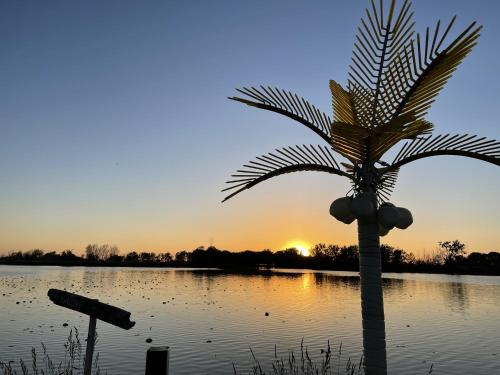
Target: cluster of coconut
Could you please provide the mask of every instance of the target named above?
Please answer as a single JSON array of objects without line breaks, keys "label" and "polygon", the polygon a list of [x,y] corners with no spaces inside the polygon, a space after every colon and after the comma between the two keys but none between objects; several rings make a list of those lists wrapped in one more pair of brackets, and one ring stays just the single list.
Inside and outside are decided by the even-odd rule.
[{"label": "cluster of coconut", "polygon": [[361,194],[355,197],[343,197],[335,200],[330,207],[330,214],[340,221],[346,224],[352,223],[355,219],[372,217],[376,213],[379,226],[379,235],[384,236],[395,227],[399,229],[405,229],[410,226],[413,222],[412,214],[408,209],[396,206],[388,202],[381,204],[377,211],[376,203],[366,195]]}]

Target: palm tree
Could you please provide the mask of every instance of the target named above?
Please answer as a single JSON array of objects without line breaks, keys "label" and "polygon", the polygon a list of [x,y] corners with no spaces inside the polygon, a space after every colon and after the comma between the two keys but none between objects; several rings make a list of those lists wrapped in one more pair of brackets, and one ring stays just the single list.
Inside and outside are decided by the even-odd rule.
[{"label": "palm tree", "polygon": [[[439,155],[460,155],[500,165],[500,142],[473,135],[433,135],[433,124],[424,119],[428,110],[438,94],[455,70],[476,44],[481,28],[474,22],[454,39],[448,41],[455,17],[444,27],[439,20],[433,28],[427,28],[423,34],[414,34],[412,17],[411,2],[407,0],[396,10],[395,0],[391,0],[388,9],[384,9],[382,0],[377,4],[372,0],[358,28],[346,89],[334,81],[330,81],[333,106],[333,120],[307,101],[285,90],[262,86],[238,89],[242,96],[230,99],[255,107],[282,114],[306,126],[322,138],[328,145],[286,147],[258,157],[233,174],[226,189],[229,193],[225,200],[270,178],[287,173],[299,171],[320,171],[347,177],[352,184],[351,195],[335,200],[330,207],[331,214],[346,224],[358,219],[359,258],[363,331],[364,365],[366,374],[386,374],[385,323],[384,318],[379,237],[395,226],[403,230],[412,223],[411,213],[406,209],[395,207],[387,201],[394,187],[399,169],[412,161]],[[395,146],[400,148],[392,162],[383,161],[383,156]],[[333,152],[345,158],[344,162],[337,162]]]}]

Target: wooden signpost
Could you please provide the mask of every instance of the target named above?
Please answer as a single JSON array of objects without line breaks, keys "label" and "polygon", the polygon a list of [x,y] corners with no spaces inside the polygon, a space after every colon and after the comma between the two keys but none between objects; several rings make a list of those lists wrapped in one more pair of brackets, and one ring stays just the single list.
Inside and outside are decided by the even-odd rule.
[{"label": "wooden signpost", "polygon": [[84,375],[91,375],[92,360],[95,342],[96,320],[98,319],[127,330],[134,326],[136,322],[130,321],[130,312],[124,310],[98,301],[97,299],[92,299],[69,292],[51,288],[48,292],[48,296],[53,303],[60,306],[71,309],[90,316],[89,327],[84,367]]}]

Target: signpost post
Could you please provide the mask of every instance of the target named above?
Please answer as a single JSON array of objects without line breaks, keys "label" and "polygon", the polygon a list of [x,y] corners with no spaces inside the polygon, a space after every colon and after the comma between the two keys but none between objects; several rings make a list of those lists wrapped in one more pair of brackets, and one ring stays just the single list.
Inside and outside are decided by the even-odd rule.
[{"label": "signpost post", "polygon": [[95,342],[96,321],[98,319],[127,330],[134,326],[136,322],[130,321],[130,312],[98,301],[97,299],[92,299],[68,292],[56,289],[50,289],[47,294],[51,301],[57,305],[77,311],[90,316],[85,360],[84,375],[91,375],[92,360]]},{"label": "signpost post", "polygon": [[145,375],[168,375],[169,371],[169,346],[161,346],[159,347],[150,347],[147,352],[146,362],[146,366]]}]

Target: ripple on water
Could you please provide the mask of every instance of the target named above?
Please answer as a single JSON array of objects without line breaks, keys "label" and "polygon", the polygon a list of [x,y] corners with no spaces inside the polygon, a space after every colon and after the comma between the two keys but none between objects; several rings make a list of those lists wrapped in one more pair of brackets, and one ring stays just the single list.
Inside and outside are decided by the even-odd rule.
[{"label": "ripple on water", "polygon": [[[110,374],[139,373],[144,371],[146,349],[150,346],[165,345],[171,346],[171,371],[176,374],[231,374],[233,361],[240,371],[248,372],[252,364],[251,348],[261,363],[268,368],[274,356],[275,344],[279,356],[287,357],[290,349],[299,352],[302,337],[311,357],[319,359],[329,340],[335,355],[342,341],[342,358],[352,357],[356,362],[361,356],[361,328],[359,294],[359,280],[356,273],[334,272],[287,271],[270,276],[225,274],[217,272],[164,269],[28,267],[0,266],[0,361],[29,359],[31,346],[38,346],[43,340],[52,358],[59,361],[64,350],[63,345],[71,327],[77,327],[85,337],[87,331],[88,317],[51,304],[46,295],[48,288],[65,289],[128,309],[137,323],[129,332],[98,321],[98,341],[96,349],[100,354],[99,364]],[[426,374],[432,363],[437,374],[469,373],[478,374],[500,373],[499,317],[500,277],[462,277],[443,275],[388,274],[384,282],[388,359],[391,373]]]}]

